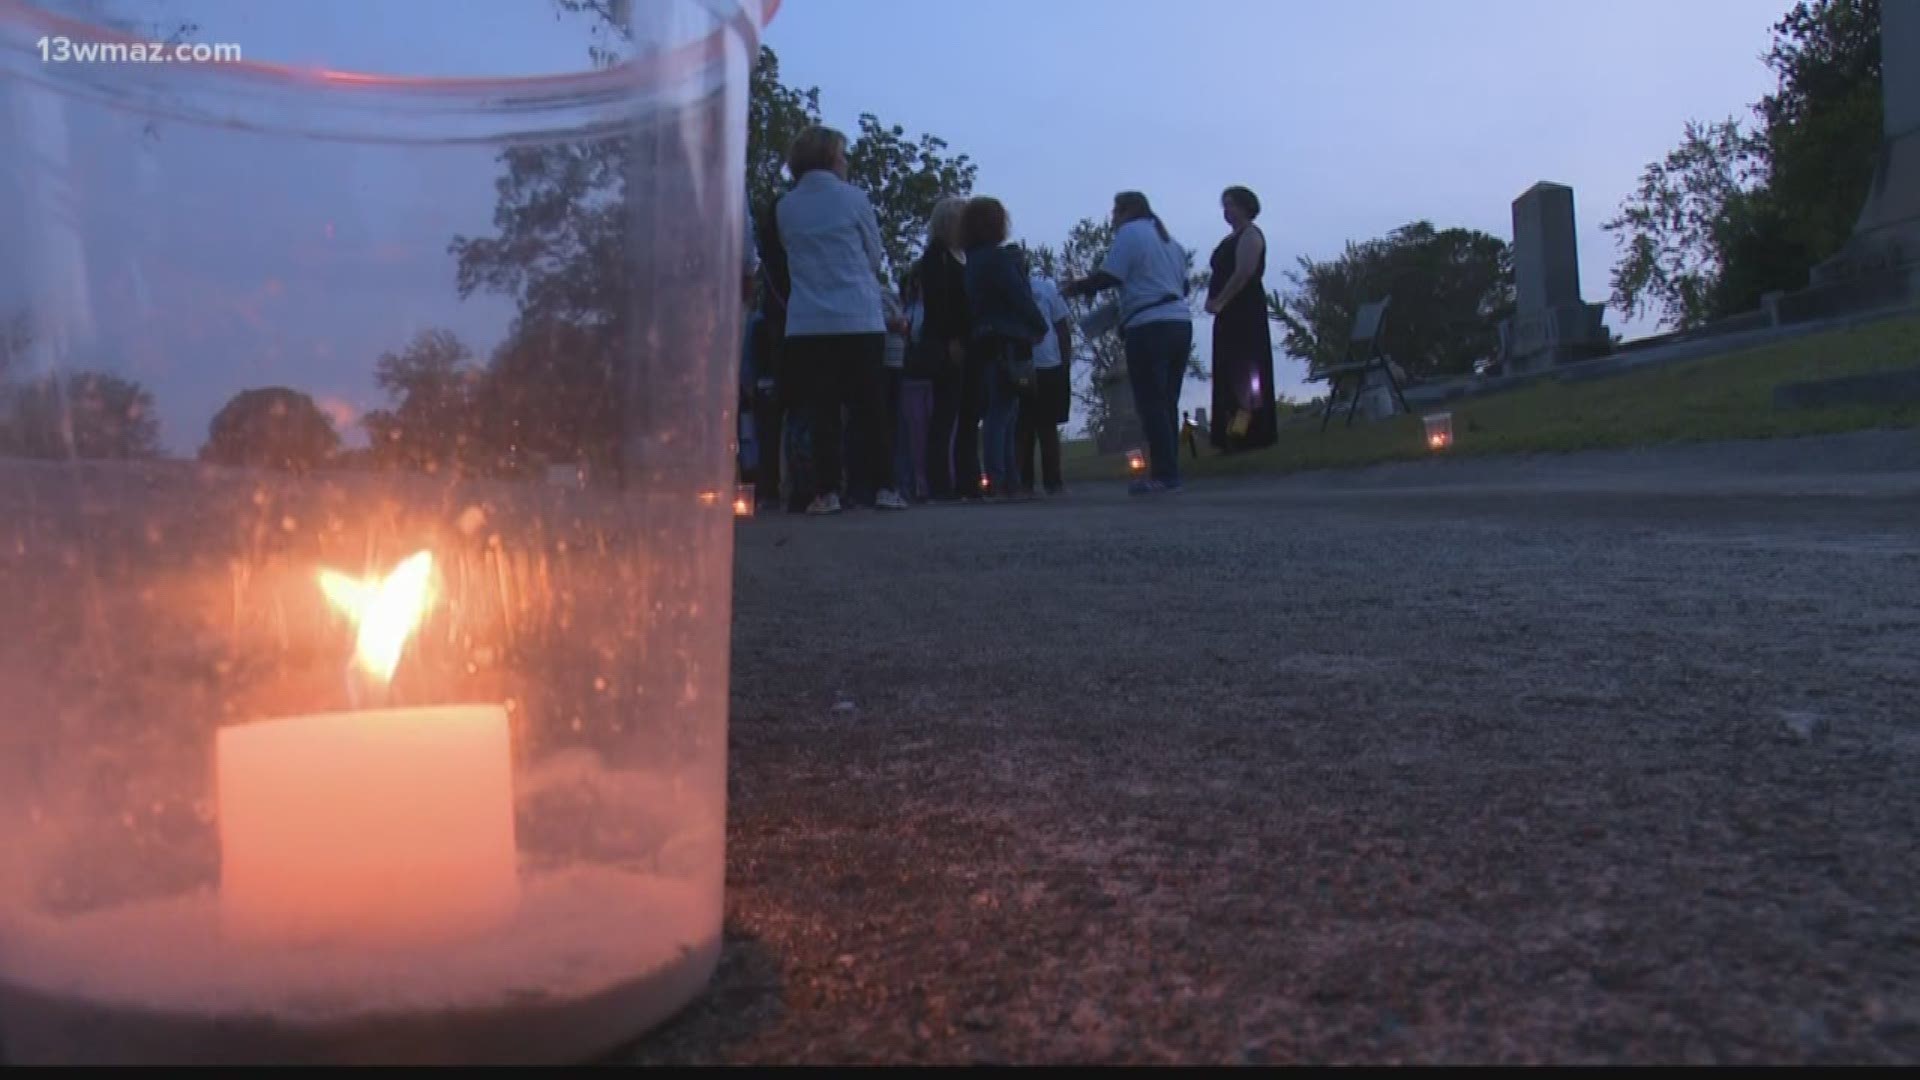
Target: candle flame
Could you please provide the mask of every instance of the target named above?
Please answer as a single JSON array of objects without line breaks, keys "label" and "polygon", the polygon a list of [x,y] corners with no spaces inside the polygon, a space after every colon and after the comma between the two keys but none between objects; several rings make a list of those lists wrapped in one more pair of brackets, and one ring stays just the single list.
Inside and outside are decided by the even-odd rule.
[{"label": "candle flame", "polygon": [[319,571],[319,585],[329,602],[357,623],[358,631],[354,661],[366,673],[383,684],[390,682],[408,638],[423,620],[431,599],[433,559],[430,552],[421,551],[408,558],[382,579],[357,580],[328,568]]}]

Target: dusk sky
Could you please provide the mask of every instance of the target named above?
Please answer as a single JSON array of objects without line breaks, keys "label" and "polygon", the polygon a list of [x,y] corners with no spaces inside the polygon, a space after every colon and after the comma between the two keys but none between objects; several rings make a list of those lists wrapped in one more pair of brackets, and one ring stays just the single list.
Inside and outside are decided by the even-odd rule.
[{"label": "dusk sky", "polygon": [[[1021,239],[1057,244],[1078,217],[1105,215],[1116,189],[1147,191],[1176,237],[1205,256],[1224,233],[1216,202],[1221,187],[1244,183],[1264,200],[1271,288],[1301,253],[1319,258],[1418,218],[1510,237],[1510,200],[1539,179],[1574,187],[1585,297],[1604,301],[1615,248],[1601,228],[1647,164],[1675,145],[1687,120],[1741,115],[1772,83],[1759,57],[1787,0],[1620,0],[1603,6],[1551,0],[1360,0],[1339,4],[1262,0],[976,0],[962,5],[876,0],[787,0],[767,33],[789,85],[819,86],[828,122],[852,131],[860,112],[941,136],[979,163],[976,190],[1005,200]],[[143,145],[138,122],[68,111],[73,203],[85,210],[95,316],[107,327],[89,362],[177,390],[161,399],[168,449],[191,453],[224,396],[249,384],[309,386],[345,421],[381,403],[367,380],[373,357],[429,326],[452,326],[484,356],[511,315],[502,302],[456,300],[447,238],[489,231],[496,166],[477,149],[345,148],[171,125]],[[391,73],[507,75],[564,71],[584,58],[583,23],[555,17],[549,0],[334,0],[287,6],[251,0],[181,0],[164,9],[200,24],[199,41],[240,43],[249,58]],[[47,101],[14,85],[1,112],[0,251],[20,251],[29,162],[49,153]],[[0,301],[16,303],[34,270],[15,257],[0,261]],[[1279,390],[1302,397],[1299,363],[1281,358]],[[161,9],[133,0],[91,0],[105,10],[149,15]],[[90,192],[124,189],[129,174],[146,193],[109,205]],[[1631,338],[1654,328],[1608,317]],[[1190,387],[1187,405],[1206,404],[1204,385]],[[520,12],[497,24],[481,12]]]},{"label": "dusk sky", "polygon": [[[1348,0],[977,0],[961,6],[879,0],[788,0],[767,32],[788,84],[819,85],[828,122],[851,127],[862,111],[943,137],[980,163],[977,190],[1004,198],[1024,240],[1057,243],[1077,218],[1104,215],[1116,189],[1146,191],[1175,236],[1205,259],[1225,232],[1216,201],[1222,187],[1244,183],[1262,197],[1271,289],[1299,255],[1328,258],[1344,247],[1422,218],[1511,238],[1511,200],[1540,179],[1575,189],[1582,291],[1589,301],[1606,301],[1615,250],[1601,225],[1633,189],[1644,166],[1678,144],[1686,120],[1741,116],[1773,83],[1760,58],[1789,0],[1621,0],[1604,4],[1551,0]],[[1280,391],[1303,397],[1301,363],[1281,357],[1276,368]],[[1656,330],[1609,311],[1608,323],[1632,338]],[[1206,387],[1189,387],[1187,405],[1205,404]]]}]

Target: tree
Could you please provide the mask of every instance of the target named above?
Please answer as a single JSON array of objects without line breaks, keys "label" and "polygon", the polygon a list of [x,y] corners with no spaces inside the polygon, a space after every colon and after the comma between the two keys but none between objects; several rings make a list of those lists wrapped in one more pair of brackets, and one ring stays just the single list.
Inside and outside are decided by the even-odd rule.
[{"label": "tree", "polygon": [[[848,146],[850,180],[868,193],[879,221],[888,275],[896,281],[920,252],[933,206],[943,197],[969,195],[978,169],[966,155],[950,155],[946,141],[930,134],[909,137],[903,125],[887,125],[870,112],[861,114]],[[746,178],[747,196],[756,213],[763,212],[786,187],[785,163],[792,141],[808,127],[823,122],[818,87],[794,88],[781,82],[778,57],[771,48],[761,46],[749,79]],[[589,57],[602,67],[617,62],[630,39],[629,0],[554,0],[558,12],[585,18],[590,30]]]},{"label": "tree", "polygon": [[1883,133],[1882,64],[1880,34],[1882,0],[1823,0],[1799,3],[1776,24],[1766,63],[1777,78],[1777,89],[1755,105],[1767,148],[1767,187],[1778,206],[1792,209],[1778,225],[1787,235],[1786,243],[1803,251],[1808,266],[1832,256],[1847,242],[1871,184]]},{"label": "tree", "polygon": [[872,114],[860,115],[858,136],[848,148],[849,180],[866,191],[875,208],[889,277],[897,281],[923,251],[927,226],[934,207],[944,197],[970,195],[977,169],[965,154],[948,156],[946,141],[926,133],[911,141],[901,125],[885,126]]},{"label": "tree", "polygon": [[478,390],[475,406],[479,435],[474,450],[484,456],[488,472],[521,476],[545,462],[585,463],[595,476],[617,474],[621,411],[616,360],[602,335],[591,327],[556,320],[521,324],[495,352]]},{"label": "tree", "polygon": [[449,330],[422,330],[403,351],[384,353],[375,363],[375,382],[394,402],[393,409],[372,411],[363,419],[376,460],[388,466],[435,472],[472,465],[484,450],[477,443],[476,407],[482,373],[472,361],[471,351]]},{"label": "tree", "polygon": [[1847,240],[1869,188],[1883,133],[1879,34],[1881,0],[1804,0],[1777,22],[1766,62],[1777,78],[1777,88],[1752,107],[1759,127],[1750,130],[1735,119],[1704,125],[1689,120],[1679,147],[1643,172],[1640,185],[1606,227],[1622,252],[1612,276],[1612,305],[1630,316],[1655,309],[1665,325],[1688,328],[1754,308],[1766,292],[1803,287],[1811,267],[1837,253]]},{"label": "tree", "polygon": [[[501,155],[492,236],[457,236],[450,242],[460,296],[484,292],[510,297],[519,308],[512,330],[472,393],[469,414],[487,418],[467,447],[493,455],[486,467],[518,470],[526,452],[593,462],[596,475],[617,476],[622,402],[626,400],[621,361],[632,341],[649,328],[630,326],[637,287],[632,272],[629,139],[612,137],[506,149]],[[888,271],[897,277],[918,252],[927,221],[938,198],[970,191],[975,166],[932,135],[909,139],[903,129],[865,115],[849,153],[851,175],[869,194],[880,222]],[[750,82],[746,174],[747,196],[761,213],[781,188],[786,152],[795,135],[820,119],[818,90],[789,88],[780,82],[777,56],[763,47]],[[627,6],[619,0],[555,0],[557,13],[587,17],[594,63],[616,63],[628,38]],[[404,406],[368,417],[389,443],[404,442],[421,414]],[[448,458],[444,443],[403,448],[415,464]]]},{"label": "tree", "polygon": [[330,462],[340,447],[340,438],[330,421],[309,395],[289,388],[273,387],[242,391],[229,400],[210,422],[207,442],[200,452],[201,460],[210,464],[274,469],[299,472],[314,469]]},{"label": "tree", "polygon": [[1766,198],[1756,190],[1763,181],[1764,146],[1733,118],[1706,126],[1689,121],[1681,145],[1643,171],[1637,191],[1623,206],[1618,216],[1602,224],[1607,231],[1621,233],[1622,257],[1612,271],[1613,304],[1631,319],[1653,308],[1664,324],[1686,329],[1704,324],[1720,314],[1722,276],[1732,235],[1729,213],[1736,203],[1759,208]]},{"label": "tree", "polygon": [[819,89],[789,87],[780,82],[778,58],[770,48],[762,46],[749,81],[747,156],[746,169],[748,196],[756,213],[763,212],[785,188],[784,179],[788,150],[795,139],[808,127],[820,122]]},{"label": "tree", "polygon": [[6,399],[6,415],[0,419],[0,453],[44,459],[127,460],[153,459],[160,455],[158,422],[151,393],[136,382],[110,373],[80,371],[63,379],[53,376],[41,377],[11,388]]},{"label": "tree", "polygon": [[[456,237],[449,248],[456,257],[456,285],[463,298],[479,290],[512,297],[519,310],[507,338],[493,358],[474,405],[482,421],[478,451],[491,455],[490,469],[516,474],[528,466],[535,452],[567,462],[593,458],[595,476],[615,476],[620,418],[619,405],[625,398],[619,359],[629,334],[633,283],[627,230],[626,145],[619,139],[603,139],[507,150],[501,157],[506,170],[497,182],[496,237]],[[571,426],[553,411],[566,401],[594,410]],[[385,414],[369,419],[385,425]]]},{"label": "tree", "polygon": [[1355,316],[1362,304],[1391,297],[1381,349],[1411,375],[1427,378],[1469,373],[1476,362],[1497,352],[1499,322],[1511,314],[1515,303],[1511,251],[1504,241],[1473,229],[1436,230],[1430,222],[1420,221],[1403,226],[1384,237],[1347,245],[1341,256],[1323,262],[1299,256],[1297,268],[1285,274],[1290,290],[1268,294],[1268,310],[1285,328],[1280,347],[1286,354],[1307,362],[1310,372],[1342,360],[1346,353]]}]

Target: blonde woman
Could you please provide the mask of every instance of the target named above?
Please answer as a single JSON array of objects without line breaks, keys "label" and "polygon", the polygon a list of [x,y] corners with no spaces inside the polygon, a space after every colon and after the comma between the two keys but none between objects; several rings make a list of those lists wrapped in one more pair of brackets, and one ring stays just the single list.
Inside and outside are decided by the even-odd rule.
[{"label": "blonde woman", "polygon": [[927,477],[930,496],[941,503],[978,496],[978,478],[981,474],[977,433],[982,405],[966,377],[973,326],[964,282],[965,256],[959,242],[959,224],[968,200],[951,196],[936,204],[930,219],[926,249],[915,270],[922,307],[922,322],[919,345],[925,373],[932,386],[933,399],[927,433]]}]

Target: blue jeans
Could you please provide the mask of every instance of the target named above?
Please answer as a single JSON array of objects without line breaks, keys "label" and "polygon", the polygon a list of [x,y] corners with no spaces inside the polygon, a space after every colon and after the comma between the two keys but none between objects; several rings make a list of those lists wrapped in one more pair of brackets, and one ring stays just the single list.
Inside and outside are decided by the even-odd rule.
[{"label": "blue jeans", "polygon": [[1012,384],[997,359],[984,372],[986,408],[983,415],[981,440],[984,470],[990,481],[992,494],[1005,495],[1020,491],[1015,454],[1019,400]]},{"label": "blue jeans", "polygon": [[1192,345],[1192,324],[1184,319],[1151,322],[1127,330],[1124,335],[1126,362],[1136,410],[1147,441],[1152,479],[1171,485],[1179,484],[1178,417],[1180,395]]}]

